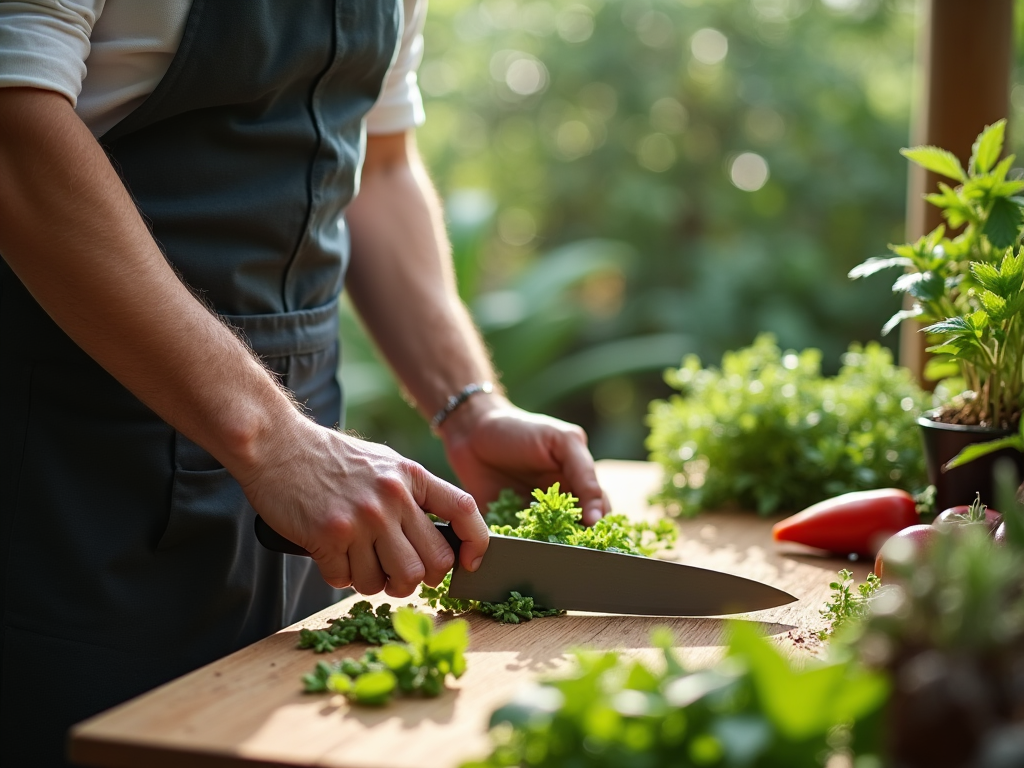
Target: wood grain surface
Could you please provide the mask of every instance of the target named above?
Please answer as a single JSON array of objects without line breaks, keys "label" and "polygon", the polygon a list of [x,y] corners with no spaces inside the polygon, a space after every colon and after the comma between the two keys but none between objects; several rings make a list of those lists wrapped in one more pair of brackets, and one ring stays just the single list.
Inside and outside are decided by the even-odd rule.
[{"label": "wood grain surface", "polygon": [[[466,674],[437,699],[399,700],[382,709],[350,706],[341,696],[303,694],[300,678],[320,660],[364,653],[366,645],[354,645],[324,656],[295,648],[300,627],[325,628],[330,619],[346,613],[355,596],[248,647],[77,726],[71,733],[71,756],[77,764],[107,768],[180,766],[222,768],[229,766],[333,766],[339,768],[454,768],[464,761],[488,753],[486,727],[491,711],[511,698],[520,686],[563,669],[571,662],[566,654],[574,647],[622,650],[625,654],[658,660],[649,638],[654,628],[666,626],[674,633],[681,657],[689,667],[707,666],[721,657],[724,618],[656,618],[576,613],[517,625],[503,625],[472,616]],[[813,634],[823,624],[818,611],[828,595],[828,583],[845,564],[862,580],[869,567],[820,556],[795,545],[778,546],[769,539],[771,522],[749,513],[719,512],[680,522],[680,542],[664,557],[761,580],[794,594],[799,602],[741,617],[757,623],[798,658],[821,650]],[[643,462],[601,461],[597,470],[616,510],[638,518],[658,515],[646,502],[660,482],[660,468]],[[394,606],[416,601],[391,599]]]}]

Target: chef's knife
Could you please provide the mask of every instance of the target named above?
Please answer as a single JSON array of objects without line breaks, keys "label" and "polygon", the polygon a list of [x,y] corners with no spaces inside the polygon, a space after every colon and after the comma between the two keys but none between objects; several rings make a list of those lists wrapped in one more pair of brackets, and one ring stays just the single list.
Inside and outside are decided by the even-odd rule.
[{"label": "chef's knife", "polygon": [[[753,580],[704,568],[639,556],[491,534],[488,549],[478,570],[470,573],[458,564],[460,541],[448,524],[434,522],[454,550],[457,559],[449,590],[452,597],[492,602],[506,601],[512,591],[531,596],[539,606],[594,612],[660,616],[709,616],[756,611],[789,603],[798,599],[783,591]],[[308,555],[307,551],[283,537],[257,516],[255,526],[257,539],[268,549],[293,555]]]}]

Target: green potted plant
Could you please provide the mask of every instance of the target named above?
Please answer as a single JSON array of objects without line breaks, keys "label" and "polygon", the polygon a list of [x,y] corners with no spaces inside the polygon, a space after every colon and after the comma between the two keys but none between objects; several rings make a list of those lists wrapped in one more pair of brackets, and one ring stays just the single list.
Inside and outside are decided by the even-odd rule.
[{"label": "green potted plant", "polygon": [[991,464],[1004,453],[1021,460],[1012,450],[991,453],[983,460],[943,471],[950,460],[970,444],[1001,439],[1017,430],[1024,393],[1024,341],[1021,316],[1024,311],[1024,254],[1014,254],[1024,229],[1023,181],[1006,178],[1015,159],[1012,155],[1000,160],[1004,141],[1005,119],[985,128],[976,141],[966,171],[953,153],[930,145],[900,151],[904,156],[923,167],[956,182],[955,188],[943,182],[925,199],[941,209],[950,230],[960,232],[949,238],[945,224],[915,242],[891,247],[893,256],[871,258],[851,271],[851,278],[860,278],[891,267],[904,268],[892,290],[910,295],[912,306],[899,312],[883,327],[883,335],[907,318],[924,323],[932,355],[924,373],[930,380],[946,380],[944,390],[957,393],[920,419],[930,480],[936,487],[939,508],[970,502],[979,491],[985,503],[992,503]]}]

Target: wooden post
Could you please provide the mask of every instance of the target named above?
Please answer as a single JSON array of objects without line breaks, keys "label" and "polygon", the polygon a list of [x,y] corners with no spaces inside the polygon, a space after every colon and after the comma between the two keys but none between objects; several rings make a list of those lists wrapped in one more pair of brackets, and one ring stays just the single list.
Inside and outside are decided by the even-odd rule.
[{"label": "wooden post", "polygon": [[[922,15],[917,44],[921,91],[918,96],[911,132],[911,145],[934,145],[954,151],[966,168],[973,141],[985,126],[1009,115],[1009,96],[1013,49],[1013,0],[919,0]],[[937,227],[942,221],[939,209],[924,202],[923,195],[934,190],[938,177],[912,164],[909,175],[906,233],[910,242]],[[925,342],[917,324],[905,321],[901,328],[900,361],[922,381]]]}]

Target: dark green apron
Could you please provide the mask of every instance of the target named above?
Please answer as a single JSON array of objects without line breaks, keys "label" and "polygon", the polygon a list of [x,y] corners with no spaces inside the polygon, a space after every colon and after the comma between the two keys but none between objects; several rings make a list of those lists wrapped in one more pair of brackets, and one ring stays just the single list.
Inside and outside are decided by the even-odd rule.
[{"label": "dark green apron", "polygon": [[[44,313],[5,263],[0,263],[0,348],[7,367],[0,384],[0,563],[3,618],[0,678],[0,759],[8,765],[61,766],[67,726],[258,639],[338,599],[307,560],[264,551],[253,538],[253,512],[236,481],[209,454],[162,421],[81,351]],[[398,41],[402,5],[391,0],[194,0],[177,56],[153,95],[101,139],[161,247],[184,281],[237,328],[318,422],[331,427],[342,419],[338,380],[337,303],[349,254],[343,210],[353,196],[364,145],[363,118],[377,97]]]}]

